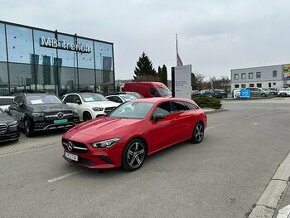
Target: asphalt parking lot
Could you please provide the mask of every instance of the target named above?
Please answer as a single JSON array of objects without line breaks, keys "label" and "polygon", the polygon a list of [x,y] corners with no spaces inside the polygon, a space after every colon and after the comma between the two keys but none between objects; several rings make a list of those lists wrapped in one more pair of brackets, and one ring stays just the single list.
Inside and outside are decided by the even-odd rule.
[{"label": "asphalt parking lot", "polygon": [[290,100],[289,98],[268,99],[247,101],[230,101],[222,102],[226,111],[208,115],[208,127],[204,141],[200,144],[182,143],[154,155],[148,159],[140,170],[130,173],[124,172],[118,169],[105,171],[101,173],[76,166],[65,161],[62,157],[63,151],[60,145],[61,132],[53,132],[46,135],[40,134],[32,138],[26,138],[23,134],[18,143],[5,144],[0,146],[0,217],[200,217],[247,217],[252,208],[263,192],[279,165],[283,161],[290,151],[289,142]]}]

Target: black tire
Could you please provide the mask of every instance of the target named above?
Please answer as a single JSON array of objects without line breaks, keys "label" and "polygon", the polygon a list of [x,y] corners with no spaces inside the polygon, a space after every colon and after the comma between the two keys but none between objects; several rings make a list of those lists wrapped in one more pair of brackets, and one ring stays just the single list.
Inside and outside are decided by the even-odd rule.
[{"label": "black tire", "polygon": [[263,93],[262,92],[261,97],[266,97],[266,95],[267,94]]},{"label": "black tire", "polygon": [[192,142],[196,144],[202,142],[202,141],[204,137],[204,126],[202,122],[198,122],[194,128],[193,131],[192,138]]},{"label": "black tire", "polygon": [[126,171],[134,171],[142,167],[146,157],[146,146],[144,142],[142,140],[138,139],[134,139],[128,143],[123,151],[122,156],[122,169]]},{"label": "black tire", "polygon": [[25,118],[24,123],[24,132],[27,137],[30,137],[34,135],[34,129],[32,124],[29,118]]},{"label": "black tire", "polygon": [[92,119],[92,117],[90,113],[88,112],[84,112],[83,117],[83,121],[87,121]]}]

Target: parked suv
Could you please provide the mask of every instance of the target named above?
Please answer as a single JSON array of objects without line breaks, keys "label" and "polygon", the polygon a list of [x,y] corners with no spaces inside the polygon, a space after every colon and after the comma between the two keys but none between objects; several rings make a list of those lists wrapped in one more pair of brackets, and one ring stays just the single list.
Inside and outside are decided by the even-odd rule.
[{"label": "parked suv", "polygon": [[78,113],[81,121],[84,121],[104,115],[108,113],[114,109],[118,106],[119,106],[119,103],[116,103],[107,99],[102,95],[97,93],[71,93],[64,96],[62,100],[63,102],[77,110]]},{"label": "parked suv", "polygon": [[14,99],[13,104],[9,106],[9,111],[12,116],[18,121],[20,129],[23,128],[25,133],[28,137],[33,135],[35,131],[41,131],[54,129],[67,128],[71,127],[79,123],[79,118],[78,114],[76,110],[67,105],[62,103],[60,99],[54,95],[50,94],[40,93],[30,93],[28,94],[22,93],[16,95]]},{"label": "parked suv", "polygon": [[19,138],[20,133],[18,127],[18,122],[13,118],[7,114],[0,108],[0,142],[17,141]]}]

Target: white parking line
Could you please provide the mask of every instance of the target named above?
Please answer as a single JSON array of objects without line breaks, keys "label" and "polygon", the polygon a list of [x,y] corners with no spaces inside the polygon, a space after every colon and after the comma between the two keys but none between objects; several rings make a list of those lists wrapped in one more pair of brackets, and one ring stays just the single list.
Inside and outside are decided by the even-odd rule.
[{"label": "white parking line", "polygon": [[26,148],[28,149],[13,152],[1,155],[0,154],[0,158],[10,156],[12,155],[24,153],[29,151],[37,149],[46,148],[57,146],[60,144],[51,144],[49,145],[38,147]]},{"label": "white parking line", "polygon": [[225,124],[226,123],[221,123],[213,126],[211,126],[205,129],[207,130],[221,126]]},{"label": "white parking line", "polygon": [[71,176],[75,175],[80,173],[82,171],[74,171],[76,172],[72,172],[58,177],[53,178],[49,180],[48,179],[48,183],[51,183],[59,181]]}]

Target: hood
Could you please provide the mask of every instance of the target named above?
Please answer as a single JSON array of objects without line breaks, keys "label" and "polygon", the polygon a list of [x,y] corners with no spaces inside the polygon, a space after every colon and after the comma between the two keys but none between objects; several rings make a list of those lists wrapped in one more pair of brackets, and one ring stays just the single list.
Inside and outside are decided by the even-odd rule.
[{"label": "hood", "polygon": [[95,107],[100,107],[104,108],[111,107],[115,107],[119,106],[119,103],[114,102],[110,101],[98,101],[94,102],[85,102],[84,105],[85,105],[92,108]]},{"label": "hood", "polygon": [[5,114],[0,113],[0,123],[10,123],[14,121],[16,120],[10,116],[9,115],[4,113]]},{"label": "hood", "polygon": [[97,141],[113,138],[118,137],[122,137],[123,134],[127,133],[136,129],[136,124],[143,121],[138,119],[121,119],[106,117],[101,117],[96,119],[83,123],[74,127],[64,134],[64,138],[74,141],[79,141],[87,143],[91,143]]},{"label": "hood", "polygon": [[69,106],[63,103],[59,103],[61,104],[52,104],[36,105],[28,105],[27,108],[31,110],[33,112],[47,112],[58,111],[69,110],[73,110],[72,107]]}]

